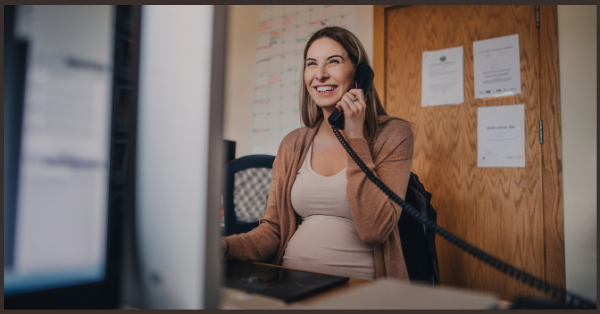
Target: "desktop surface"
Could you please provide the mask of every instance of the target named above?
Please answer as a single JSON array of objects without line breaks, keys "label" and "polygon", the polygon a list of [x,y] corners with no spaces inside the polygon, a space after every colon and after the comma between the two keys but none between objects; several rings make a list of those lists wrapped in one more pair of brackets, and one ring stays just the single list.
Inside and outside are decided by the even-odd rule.
[{"label": "desktop surface", "polygon": [[[281,299],[255,293],[250,293],[241,289],[225,285],[221,290],[221,309],[499,309],[507,307],[497,298],[490,294],[468,291],[460,289],[445,287],[434,287],[420,284],[388,279],[373,281],[351,277],[348,281],[334,288],[294,302],[286,302]],[[255,263],[250,264],[267,266],[273,273],[278,269],[286,269],[285,267]],[[228,267],[240,265],[233,263]],[[233,272],[241,272],[234,269]]]},{"label": "desktop surface", "polygon": [[235,260],[230,260],[225,263],[225,286],[238,289],[243,290],[249,293],[255,293],[283,300],[287,303],[300,300],[312,296],[348,282],[350,278],[304,271],[281,267],[275,267],[271,265],[259,263],[252,263]]}]

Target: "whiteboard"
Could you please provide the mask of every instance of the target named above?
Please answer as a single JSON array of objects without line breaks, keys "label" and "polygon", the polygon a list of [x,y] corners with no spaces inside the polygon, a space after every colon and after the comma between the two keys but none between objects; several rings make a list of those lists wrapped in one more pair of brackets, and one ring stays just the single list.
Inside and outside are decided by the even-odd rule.
[{"label": "whiteboard", "polygon": [[320,29],[327,26],[342,26],[355,34],[357,25],[357,5],[275,5],[261,7],[258,14],[254,86],[254,96],[252,150],[252,154],[266,154],[275,155],[282,139],[291,131],[302,126],[300,118],[298,97],[303,61],[303,53],[306,43],[313,34]]}]

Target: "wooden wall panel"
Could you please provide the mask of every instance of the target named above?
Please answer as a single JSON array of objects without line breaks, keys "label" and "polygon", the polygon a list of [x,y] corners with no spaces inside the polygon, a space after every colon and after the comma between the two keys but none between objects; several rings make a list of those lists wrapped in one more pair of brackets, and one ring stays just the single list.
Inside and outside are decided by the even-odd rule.
[{"label": "wooden wall panel", "polygon": [[[535,25],[535,6],[411,6],[394,10],[386,9],[385,50],[385,101],[389,114],[409,120],[416,125],[413,171],[417,173],[433,196],[433,204],[438,210],[439,224],[466,240],[496,256],[541,278],[545,277],[545,254],[542,179],[542,152],[538,134],[538,123],[540,116],[538,31]],[[524,104],[526,109],[526,168],[477,168],[477,107]],[[519,34],[521,61],[522,94],[481,100],[474,98],[473,57],[473,41],[505,36]],[[439,237],[437,241],[442,284],[489,291],[509,300],[520,295],[542,295],[467,255]],[[422,52],[448,48],[464,46],[465,103],[461,105],[429,107],[421,108],[421,76]]]},{"label": "wooden wall panel", "polygon": [[373,28],[373,51],[374,59],[372,63],[374,73],[376,73],[373,84],[380,98],[380,100],[384,102],[383,105],[385,107],[385,55],[385,8],[381,5],[375,5],[373,12],[374,27]]},{"label": "wooden wall panel", "polygon": [[566,287],[565,253],[564,246],[564,225],[562,175],[562,154],[560,108],[560,96],[558,50],[557,7],[553,5],[540,5],[540,27],[539,44],[541,53],[540,58],[540,86],[541,118],[544,122],[544,142],[542,146],[543,182],[545,246],[546,274],[546,280],[562,288]]}]

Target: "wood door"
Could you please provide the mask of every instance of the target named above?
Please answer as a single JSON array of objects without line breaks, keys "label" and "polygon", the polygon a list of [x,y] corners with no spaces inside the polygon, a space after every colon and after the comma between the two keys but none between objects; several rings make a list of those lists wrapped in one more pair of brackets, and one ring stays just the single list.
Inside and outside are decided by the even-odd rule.
[{"label": "wood door", "polygon": [[[560,144],[560,134],[552,130],[553,144],[543,150],[540,141],[539,122],[549,109],[540,107],[540,98],[557,97],[550,89],[558,89],[557,82],[550,86],[544,85],[550,75],[540,70],[540,61],[555,70],[557,81],[558,65],[546,51],[540,58],[540,32],[536,25],[536,6],[375,6],[374,49],[375,86],[381,91],[388,114],[410,120],[416,127],[413,169],[433,196],[432,202],[438,213],[438,223],[458,236],[513,265],[564,288],[564,258],[562,214],[562,184],[551,183],[546,191],[560,194],[545,204],[543,182],[544,174],[549,182],[560,180],[560,152],[556,152],[556,143]],[[525,168],[477,168],[477,107],[525,104]],[[474,99],[473,41],[518,34],[521,65],[521,95],[482,99]],[[439,237],[436,242],[438,250],[441,284],[491,292],[506,300],[511,300],[518,296],[544,296],[531,288],[479,261]],[[464,103],[460,105],[421,107],[421,86],[422,52],[456,47],[463,46],[464,60]],[[551,114],[555,120],[560,113],[558,99],[546,100],[555,112]],[[543,152],[547,154],[553,161],[542,161]]]}]

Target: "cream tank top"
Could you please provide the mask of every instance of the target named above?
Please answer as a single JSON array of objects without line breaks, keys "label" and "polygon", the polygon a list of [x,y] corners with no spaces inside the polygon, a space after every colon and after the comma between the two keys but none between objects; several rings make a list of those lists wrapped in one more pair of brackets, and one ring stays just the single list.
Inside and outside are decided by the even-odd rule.
[{"label": "cream tank top", "polygon": [[291,203],[296,213],[302,217],[302,222],[290,240],[284,253],[282,266],[342,276],[375,280],[374,256],[372,247],[362,242],[354,226],[347,197],[347,182],[346,172],[347,168],[332,176],[326,177],[318,174],[311,168],[312,143],[304,162],[297,174],[291,193]]}]

